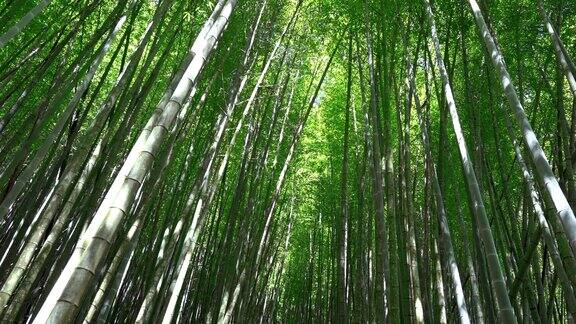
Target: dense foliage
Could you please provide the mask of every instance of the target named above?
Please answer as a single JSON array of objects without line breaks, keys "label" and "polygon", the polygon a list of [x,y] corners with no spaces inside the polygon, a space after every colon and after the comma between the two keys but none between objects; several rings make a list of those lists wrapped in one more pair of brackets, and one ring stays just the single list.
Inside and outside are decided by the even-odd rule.
[{"label": "dense foliage", "polygon": [[49,0],[25,1],[1,0],[0,9],[0,315],[3,322],[67,323],[76,322],[204,322],[377,323],[496,322],[573,323],[576,319],[576,113],[576,2],[563,0],[506,1],[488,0],[211,0]]}]

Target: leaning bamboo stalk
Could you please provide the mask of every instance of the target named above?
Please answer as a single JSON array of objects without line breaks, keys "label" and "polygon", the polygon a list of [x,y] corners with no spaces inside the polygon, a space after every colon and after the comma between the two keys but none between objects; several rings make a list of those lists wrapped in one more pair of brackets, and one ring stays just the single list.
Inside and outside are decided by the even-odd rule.
[{"label": "leaning bamboo stalk", "polygon": [[571,59],[569,55],[567,55],[564,44],[558,35],[548,15],[545,10],[543,5],[542,0],[538,0],[538,8],[544,24],[546,29],[548,32],[552,41],[556,56],[558,61],[562,67],[566,78],[570,87],[573,97],[576,98],[576,80],[574,64]]},{"label": "leaning bamboo stalk", "polygon": [[126,254],[134,250],[135,244],[139,237],[143,222],[139,219],[137,219],[129,230],[127,235],[115,255],[109,268],[108,268],[104,277],[98,288],[97,292],[83,321],[86,324],[91,323],[94,318],[97,314],[104,299],[106,293],[115,277],[117,271],[120,265],[124,260],[125,257],[129,257],[131,256]]},{"label": "leaning bamboo stalk", "polygon": [[42,0],[23,17],[13,26],[3,34],[0,37],[0,48],[6,45],[10,40],[21,32],[44,8],[50,4],[51,0]]},{"label": "leaning bamboo stalk", "polygon": [[557,180],[524,110],[524,108],[518,96],[514,85],[506,67],[505,61],[492,36],[485,21],[480,8],[475,0],[469,0],[470,5],[478,27],[488,51],[493,64],[499,75],[505,93],[517,122],[521,129],[526,147],[529,149],[531,159],[534,164],[536,174],[544,184],[547,196],[549,195],[555,209],[557,216],[561,221],[569,240],[572,251],[576,253],[576,217],[563,192]]},{"label": "leaning bamboo stalk", "polygon": [[[568,273],[576,273],[576,269],[569,266],[574,264],[565,261],[563,262],[558,250],[558,246],[554,239],[551,229],[545,217],[543,209],[539,199],[538,193],[535,187],[534,180],[531,173],[526,164],[522,155],[518,144],[513,134],[513,128],[509,120],[505,118],[506,126],[509,136],[512,141],[517,161],[521,168],[524,182],[528,190],[533,209],[544,238],[544,242],[547,246],[553,263],[563,288],[567,305],[573,317],[576,315],[575,312],[576,301],[573,288],[575,281],[571,284]],[[519,289],[513,284],[511,288],[511,296]]]},{"label": "leaning bamboo stalk", "polygon": [[474,216],[477,220],[480,234],[484,247],[493,289],[498,305],[500,319],[504,320],[508,323],[516,323],[517,319],[509,298],[505,280],[500,266],[500,262],[492,233],[473,165],[468,152],[460,122],[447,71],[442,56],[431,6],[428,0],[425,0],[427,16],[430,25],[432,38],[436,56],[436,62],[442,79],[446,100],[452,120],[453,127],[455,132],[468,189],[473,205]]},{"label": "leaning bamboo stalk", "polygon": [[[199,175],[194,183],[192,190],[188,197],[182,214],[187,216],[194,211],[191,221],[185,216],[186,222],[180,221],[178,226],[168,247],[169,254],[173,254],[177,247],[182,246],[182,250],[177,250],[179,253],[184,254],[184,261],[180,260],[176,266],[178,269],[184,264],[188,264],[191,259],[191,254],[196,242],[197,229],[203,226],[204,218],[201,213],[203,209],[207,204],[203,193],[208,185],[208,181],[220,147],[229,119],[236,107],[239,100],[239,97],[249,78],[250,66],[242,78],[236,80],[231,93],[231,98],[226,110],[221,113],[215,127],[216,129],[213,141],[204,157]],[[150,316],[152,309],[152,302],[158,292],[159,282],[163,278],[169,264],[167,258],[158,263],[152,283],[141,306],[138,314],[137,323],[146,322]],[[244,63],[249,64],[250,51],[246,51],[246,54]],[[183,229],[187,229],[186,235],[182,238],[180,238]],[[237,78],[241,76],[240,70],[238,70]]]},{"label": "leaning bamboo stalk", "polygon": [[[140,305],[136,320],[137,323],[141,323],[149,321],[153,308],[154,301],[159,291],[160,283],[164,278],[165,274],[168,270],[171,261],[170,258],[174,254],[177,247],[181,246],[181,240],[180,236],[182,233],[190,224],[189,217],[181,217],[178,221],[165,248],[166,252],[161,255],[155,267],[151,282],[143,300]],[[188,198],[187,204],[182,212],[183,215],[188,215],[198,194],[199,187],[194,186]],[[214,76],[207,87],[198,104],[198,110],[203,105],[215,79],[218,74],[214,74]],[[199,173],[203,174],[202,178],[205,178],[205,169]],[[241,82],[240,88],[242,88],[245,81]],[[230,107],[234,107],[236,105],[230,105]],[[189,148],[192,150],[193,146]],[[202,165],[205,166],[206,162]]]},{"label": "leaning bamboo stalk", "polygon": [[[172,158],[174,151],[174,147],[173,143],[181,140],[189,126],[189,120],[194,119],[191,115],[195,115],[198,110],[188,110],[192,96],[189,96],[178,116],[174,127],[175,131],[171,134],[168,140],[169,144],[164,151],[168,151],[162,165],[155,165],[151,172],[150,179],[156,179],[153,185],[147,185],[146,192],[143,192],[140,199],[140,203],[137,207],[134,212],[137,216],[136,221],[140,221],[148,212],[146,211],[151,207],[152,199],[159,191],[162,192],[166,175],[164,171],[168,166]],[[116,278],[117,283],[115,285],[120,286],[122,278]],[[97,302],[95,298],[92,305],[98,310]],[[157,254],[153,252],[151,255],[156,255],[160,258],[162,254],[161,252]],[[126,258],[123,253],[120,253],[115,256]],[[170,204],[170,212],[174,208],[173,204]],[[192,154],[189,148],[188,155]],[[161,197],[156,199],[161,202]],[[101,312],[100,317],[104,316]]]}]

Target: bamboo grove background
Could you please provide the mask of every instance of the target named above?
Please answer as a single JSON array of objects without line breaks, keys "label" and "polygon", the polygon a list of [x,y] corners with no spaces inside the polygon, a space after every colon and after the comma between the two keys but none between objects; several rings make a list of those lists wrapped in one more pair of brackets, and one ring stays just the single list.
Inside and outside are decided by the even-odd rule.
[{"label": "bamboo grove background", "polygon": [[2,322],[73,323],[179,322],[290,323],[448,323],[573,323],[576,319],[576,66],[576,2],[565,0],[347,0],[74,0],[0,1],[0,316]]}]

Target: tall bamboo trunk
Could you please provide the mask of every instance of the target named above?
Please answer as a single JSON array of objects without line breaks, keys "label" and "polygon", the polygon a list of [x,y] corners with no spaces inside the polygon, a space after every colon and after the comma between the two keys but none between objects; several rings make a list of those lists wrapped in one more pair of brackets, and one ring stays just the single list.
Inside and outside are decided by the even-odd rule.
[{"label": "tall bamboo trunk", "polygon": [[473,211],[479,226],[480,235],[484,245],[492,285],[497,302],[499,317],[509,323],[516,323],[517,321],[508,294],[504,277],[500,266],[500,262],[494,241],[488,218],[485,210],[481,192],[476,177],[472,162],[468,153],[468,150],[461,127],[458,114],[453,96],[449,78],[441,55],[439,40],[438,39],[432,9],[429,2],[425,0],[429,24],[431,25],[431,33],[436,55],[436,61],[443,83],[446,99],[452,119],[452,122],[461,157],[469,194],[474,206]]},{"label": "tall bamboo trunk", "polygon": [[375,243],[375,280],[374,284],[375,304],[375,320],[382,323],[386,320],[388,304],[387,299],[387,286],[389,277],[388,270],[388,261],[385,257],[385,252],[388,244],[387,240],[384,210],[384,185],[383,181],[380,126],[378,122],[379,109],[377,95],[377,86],[373,60],[372,45],[368,6],[366,1],[364,1],[365,33],[367,48],[368,63],[370,86],[371,91],[369,111],[371,126],[372,166],[372,189],[375,213],[376,236]]},{"label": "tall bamboo trunk", "polygon": [[51,0],[42,0],[33,8],[13,26],[0,36],[0,49],[14,37],[20,33],[37,15],[41,13],[44,8],[50,4]]},{"label": "tall bamboo trunk", "polygon": [[349,33],[347,79],[347,84],[346,107],[344,133],[342,172],[340,192],[341,198],[341,212],[337,227],[338,235],[338,267],[337,272],[338,282],[336,318],[339,322],[347,324],[349,322],[348,313],[347,286],[348,286],[347,272],[348,268],[348,251],[347,247],[348,243],[348,221],[349,217],[348,196],[347,190],[348,184],[348,168],[349,132],[350,119],[351,99],[352,75],[352,33]]}]

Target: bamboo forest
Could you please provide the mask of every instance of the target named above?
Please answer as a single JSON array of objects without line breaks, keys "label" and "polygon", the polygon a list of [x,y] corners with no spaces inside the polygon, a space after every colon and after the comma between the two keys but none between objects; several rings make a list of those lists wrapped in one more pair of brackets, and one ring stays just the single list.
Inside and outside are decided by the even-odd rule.
[{"label": "bamboo forest", "polygon": [[536,323],[576,323],[576,0],[0,0],[0,323]]}]

